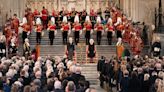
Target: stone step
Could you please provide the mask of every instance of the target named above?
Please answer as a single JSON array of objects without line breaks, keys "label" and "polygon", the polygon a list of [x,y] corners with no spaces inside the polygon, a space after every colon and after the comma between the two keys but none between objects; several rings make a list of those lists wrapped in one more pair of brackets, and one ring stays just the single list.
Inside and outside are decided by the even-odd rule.
[{"label": "stone step", "polygon": [[96,68],[97,64],[88,64],[90,63],[81,65],[82,69],[82,73],[86,78],[89,82],[90,80],[91,85],[98,85],[99,83],[97,69]]},{"label": "stone step", "polygon": [[42,56],[48,56],[46,55],[54,56],[58,56],[62,57],[65,53],[65,46],[63,45],[52,45],[54,46],[46,45],[41,45],[40,54]]}]

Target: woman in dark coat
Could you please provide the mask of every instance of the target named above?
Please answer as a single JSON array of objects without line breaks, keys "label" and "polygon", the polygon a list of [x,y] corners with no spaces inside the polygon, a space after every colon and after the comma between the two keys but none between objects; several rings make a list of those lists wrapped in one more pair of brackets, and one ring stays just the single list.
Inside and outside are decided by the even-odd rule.
[{"label": "woman in dark coat", "polygon": [[141,92],[141,83],[139,79],[137,77],[137,72],[133,71],[131,77],[131,79],[129,81],[128,92]]},{"label": "woman in dark coat", "polygon": [[95,58],[96,48],[95,50],[94,40],[92,39],[90,39],[89,44],[87,48],[88,57],[90,58],[90,62],[92,63],[93,61],[94,56]]},{"label": "woman in dark coat", "polygon": [[68,57],[69,60],[73,60],[73,57],[75,53],[75,46],[73,42],[73,39],[71,38],[69,38],[69,43],[67,45],[67,49],[66,53]]},{"label": "woman in dark coat", "polygon": [[144,74],[144,79],[142,87],[142,92],[150,92],[149,89],[150,91],[151,84],[149,79],[150,75],[148,74]]}]

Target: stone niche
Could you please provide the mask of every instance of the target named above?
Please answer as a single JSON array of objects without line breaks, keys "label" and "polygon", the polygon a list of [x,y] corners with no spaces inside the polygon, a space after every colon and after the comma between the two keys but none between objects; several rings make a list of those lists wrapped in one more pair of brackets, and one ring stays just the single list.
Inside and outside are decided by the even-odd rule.
[{"label": "stone niche", "polygon": [[81,11],[85,9],[86,9],[88,13],[90,10],[90,8],[92,8],[96,11],[97,9],[102,8],[103,11],[106,7],[108,7],[109,4],[107,3],[110,1],[106,0],[29,0],[27,4],[27,6],[32,8],[32,10],[37,9],[40,11],[41,11],[43,6],[45,6],[48,10],[49,11],[50,11],[51,13],[52,9],[61,10],[62,8],[63,7],[68,10],[71,10],[71,8],[75,8],[77,11]]}]

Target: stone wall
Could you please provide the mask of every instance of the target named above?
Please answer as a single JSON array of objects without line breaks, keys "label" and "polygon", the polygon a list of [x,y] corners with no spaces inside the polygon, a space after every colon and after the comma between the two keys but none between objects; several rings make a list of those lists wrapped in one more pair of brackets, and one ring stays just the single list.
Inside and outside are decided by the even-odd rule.
[{"label": "stone wall", "polygon": [[[155,8],[159,9],[158,8],[159,0],[124,0],[123,5],[123,9],[126,14],[134,20],[132,21],[137,21],[144,22],[148,24],[154,24],[155,20],[155,16],[154,18],[155,12]],[[163,15],[164,13],[164,0],[162,0],[163,8],[162,6],[163,10]]]},{"label": "stone wall", "polygon": [[2,26],[8,18],[12,17],[14,15],[12,14],[17,14],[19,18],[22,18],[24,14],[25,7],[26,3],[26,0],[0,0],[1,1],[0,6],[0,26]]}]

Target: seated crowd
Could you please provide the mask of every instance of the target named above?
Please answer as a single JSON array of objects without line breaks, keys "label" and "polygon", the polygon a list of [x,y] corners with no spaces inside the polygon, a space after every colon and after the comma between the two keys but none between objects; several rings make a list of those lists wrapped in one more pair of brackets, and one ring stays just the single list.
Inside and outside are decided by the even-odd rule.
[{"label": "seated crowd", "polygon": [[[93,92],[96,90],[93,88],[89,88],[90,84],[89,85],[89,81],[85,80],[85,78],[82,74],[81,76],[81,67],[77,65],[76,65],[71,61],[67,60],[65,56],[61,59],[59,56],[51,57],[48,56],[45,58],[38,57],[37,61],[35,61],[31,56],[29,59],[25,59],[25,57],[15,56],[14,55],[11,59],[3,58],[1,59],[0,66],[0,88],[1,92]],[[87,90],[91,90],[92,91],[87,91]]]}]

